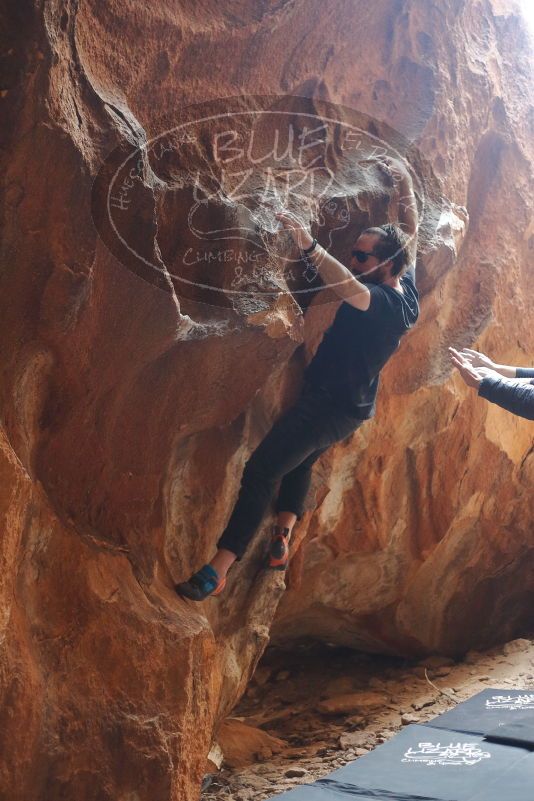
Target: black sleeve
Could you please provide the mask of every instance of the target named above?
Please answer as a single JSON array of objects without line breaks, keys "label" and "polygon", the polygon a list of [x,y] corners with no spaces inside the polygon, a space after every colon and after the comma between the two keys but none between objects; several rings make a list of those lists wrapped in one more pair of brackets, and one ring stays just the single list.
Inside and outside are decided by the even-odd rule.
[{"label": "black sleeve", "polygon": [[369,287],[370,293],[370,304],[367,310],[363,313],[368,318],[373,318],[380,321],[389,319],[394,306],[392,297],[389,291],[381,285],[372,285]]},{"label": "black sleeve", "polygon": [[522,368],[518,367],[520,368],[516,368],[516,377],[519,378],[534,378],[534,368]]},{"label": "black sleeve", "polygon": [[523,417],[527,419],[534,420],[534,385],[514,383],[513,380],[506,380],[494,378],[484,378],[479,387],[479,395],[484,398],[519,416]]}]

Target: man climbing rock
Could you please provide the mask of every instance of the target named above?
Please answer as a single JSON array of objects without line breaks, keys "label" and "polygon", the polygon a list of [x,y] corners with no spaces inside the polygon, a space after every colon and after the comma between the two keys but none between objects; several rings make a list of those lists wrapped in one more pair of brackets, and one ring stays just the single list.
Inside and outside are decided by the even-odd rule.
[{"label": "man climbing rock", "polygon": [[484,398],[519,416],[529,419],[534,421],[534,369],[495,364],[491,359],[484,354],[467,348],[459,352],[453,348],[449,348],[451,360],[468,386],[477,389],[479,395]]},{"label": "man climbing rock", "polygon": [[188,580],[175,586],[179,595],[198,601],[221,592],[225,585],[227,571],[234,562],[242,558],[273,497],[276,483],[281,480],[276,506],[277,522],[273,529],[265,565],[268,569],[284,570],[288,563],[290,536],[295,522],[302,517],[305,499],[310,485],[312,465],[327,448],[349,436],[374,414],[380,371],[398,347],[401,338],[415,323],[419,315],[418,295],[415,285],[415,257],[418,215],[411,177],[403,162],[387,158],[378,165],[396,186],[400,227],[390,224],[365,229],[354,243],[349,269],[327,252],[293,214],[285,212],[276,215],[283,228],[288,231],[307,262],[315,267],[326,285],[343,300],[314,357],[305,371],[303,391],[297,403],[280,418],[249,458],[245,466],[238,498],[228,523],[218,542],[215,556]]}]

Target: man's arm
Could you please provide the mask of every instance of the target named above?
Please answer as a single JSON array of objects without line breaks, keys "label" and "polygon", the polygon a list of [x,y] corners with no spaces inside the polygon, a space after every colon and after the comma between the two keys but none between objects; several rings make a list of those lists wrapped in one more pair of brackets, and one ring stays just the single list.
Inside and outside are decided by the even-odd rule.
[{"label": "man's arm", "polygon": [[321,245],[317,244],[313,251],[306,256],[318,270],[326,286],[334,291],[340,298],[361,311],[365,311],[369,308],[371,296],[368,287],[354,277],[351,271],[324,249]]},{"label": "man's arm", "polygon": [[398,210],[398,224],[401,229],[409,238],[407,247],[409,254],[409,265],[415,268],[419,219],[418,209],[411,176],[405,163],[399,159],[387,157],[377,162],[378,166],[386,173],[393,183],[397,200]]},{"label": "man's arm", "polygon": [[[318,270],[326,286],[331,289],[342,299],[361,311],[365,311],[369,308],[371,296],[368,287],[353,276],[352,272],[330,254],[321,246],[317,244],[313,251],[306,257]],[[285,229],[290,231],[293,239],[301,251],[311,246],[313,238],[296,217],[288,212],[275,214]]]}]

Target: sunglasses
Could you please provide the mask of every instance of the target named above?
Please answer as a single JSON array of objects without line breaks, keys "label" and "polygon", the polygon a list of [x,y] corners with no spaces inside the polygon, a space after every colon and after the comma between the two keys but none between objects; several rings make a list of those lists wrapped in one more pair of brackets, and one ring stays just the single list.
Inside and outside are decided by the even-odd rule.
[{"label": "sunglasses", "polygon": [[351,255],[360,263],[365,263],[369,257],[377,255],[371,251],[370,253],[360,250],[352,250]]}]

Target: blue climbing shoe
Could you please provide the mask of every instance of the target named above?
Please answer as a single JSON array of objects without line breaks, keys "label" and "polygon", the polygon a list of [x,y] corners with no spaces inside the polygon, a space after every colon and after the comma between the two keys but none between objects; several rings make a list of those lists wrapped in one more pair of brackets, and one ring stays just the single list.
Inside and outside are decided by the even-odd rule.
[{"label": "blue climbing shoe", "polygon": [[189,580],[185,582],[177,584],[175,587],[176,592],[181,596],[196,601],[201,601],[210,595],[217,595],[221,593],[225,586],[226,582],[226,577],[220,578],[219,575],[211,565],[205,564],[200,570],[193,574]]}]

